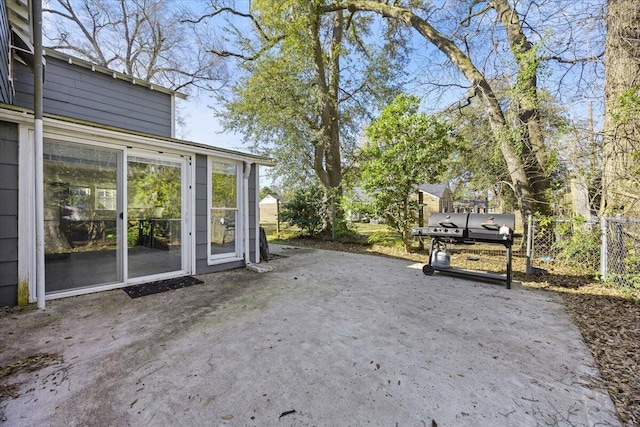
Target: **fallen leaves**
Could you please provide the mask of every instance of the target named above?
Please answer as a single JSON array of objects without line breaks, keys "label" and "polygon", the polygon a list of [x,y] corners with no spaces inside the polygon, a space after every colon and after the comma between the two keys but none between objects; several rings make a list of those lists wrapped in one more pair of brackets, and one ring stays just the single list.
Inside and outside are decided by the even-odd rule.
[{"label": "fallen leaves", "polygon": [[563,295],[568,310],[595,359],[606,386],[619,414],[621,421],[626,425],[640,425],[640,300],[617,296],[595,295],[587,295],[576,293],[568,293]]},{"label": "fallen leaves", "polygon": [[10,376],[19,372],[32,372],[43,368],[52,364],[62,362],[62,356],[58,354],[42,353],[36,353],[0,367],[0,378],[5,378]]},{"label": "fallen leaves", "polygon": [[[15,374],[22,372],[32,372],[46,367],[50,365],[60,363],[63,361],[62,356],[58,354],[42,353],[38,353],[19,359],[6,365],[0,366],[0,379],[5,379]],[[0,385],[0,401],[8,397],[16,398],[20,395],[19,390],[19,384],[12,384],[4,383]]]}]

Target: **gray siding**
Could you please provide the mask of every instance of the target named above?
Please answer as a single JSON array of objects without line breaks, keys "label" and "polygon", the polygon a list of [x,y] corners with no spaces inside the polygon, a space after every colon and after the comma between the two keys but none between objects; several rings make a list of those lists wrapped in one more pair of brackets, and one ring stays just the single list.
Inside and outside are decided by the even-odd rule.
[{"label": "gray siding", "polygon": [[17,305],[18,260],[18,137],[18,124],[0,122],[0,305]]},{"label": "gray siding", "polygon": [[10,33],[6,5],[6,1],[0,1],[0,58],[0,103],[12,104],[12,93],[9,82],[10,74],[9,75],[10,42]]},{"label": "gray siding", "polygon": [[[196,155],[195,168],[196,166],[196,204],[195,208],[196,216],[196,274],[202,274],[226,270],[245,266],[243,261],[208,266],[208,227],[207,220],[208,208],[207,201],[208,197],[207,168],[207,157],[203,155]],[[257,164],[252,169],[249,182],[250,202],[250,258],[253,263],[256,260],[255,241],[256,219],[255,210],[256,198],[255,194],[256,184],[256,176]]]},{"label": "gray siding", "polygon": [[[45,113],[53,114],[133,131],[171,138],[171,122],[172,116],[171,95],[133,84],[102,73],[92,71],[83,67],[71,64],[53,57],[46,57],[43,109]],[[14,104],[27,108],[33,108],[33,77],[31,70],[21,64],[16,63],[15,80],[16,95]]]}]

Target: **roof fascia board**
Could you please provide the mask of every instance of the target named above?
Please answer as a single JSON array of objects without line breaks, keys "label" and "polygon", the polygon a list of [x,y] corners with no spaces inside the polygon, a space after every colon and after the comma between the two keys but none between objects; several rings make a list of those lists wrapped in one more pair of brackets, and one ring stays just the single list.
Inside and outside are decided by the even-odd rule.
[{"label": "roof fascia board", "polygon": [[31,0],[7,0],[6,3],[9,22],[13,30],[20,31],[22,36],[25,36],[32,46],[33,42],[33,35],[31,19]]}]

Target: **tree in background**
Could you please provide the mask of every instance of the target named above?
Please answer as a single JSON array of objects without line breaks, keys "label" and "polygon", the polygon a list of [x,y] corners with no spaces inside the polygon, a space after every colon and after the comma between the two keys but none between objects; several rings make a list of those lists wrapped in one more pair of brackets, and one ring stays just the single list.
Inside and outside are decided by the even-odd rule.
[{"label": "tree in background", "polygon": [[[455,107],[441,113],[455,130],[462,143],[446,174],[447,179],[454,189],[455,199],[464,198],[468,195],[475,200],[494,200],[493,207],[507,211],[513,211],[518,209],[517,201],[511,187],[509,169],[498,146],[494,141],[491,126],[487,118],[482,105],[476,100],[471,100],[470,104],[462,108]],[[580,159],[574,158],[584,153],[575,146],[580,136],[563,115],[558,105],[554,104],[550,97],[545,96],[545,100],[540,102],[539,111],[542,129],[545,135],[547,150],[548,177],[550,184],[546,197],[550,205],[548,210],[558,215],[562,209],[562,201],[569,187],[568,169],[572,169],[575,174],[580,173],[577,166]],[[508,103],[510,90],[507,84],[500,84],[495,82],[496,93],[501,103]],[[517,120],[509,110],[505,116],[511,120]]]},{"label": "tree in background", "polygon": [[[45,42],[50,48],[77,56],[94,64],[105,67],[178,91],[184,91],[193,86],[212,90],[227,78],[221,59],[199,48],[200,41],[190,31],[188,26],[181,24],[180,17],[182,12],[176,2],[159,0],[52,0],[49,7],[42,10],[49,20],[45,26]],[[200,28],[200,35],[204,37],[205,28]],[[208,38],[207,43],[211,44],[212,40]]]},{"label": "tree in background", "polygon": [[366,120],[398,92],[397,78],[402,58],[402,31],[393,26],[384,26],[380,29],[387,32],[385,38],[373,32],[371,17],[355,16],[342,11],[329,15],[321,13],[322,0],[255,0],[247,14],[220,5],[225,2],[212,1],[210,14],[192,21],[201,22],[206,19],[220,19],[221,14],[229,14],[234,18],[243,17],[251,22],[257,36],[252,40],[239,30],[235,31],[237,52],[216,51],[217,55],[238,58],[242,73],[230,93],[219,98],[223,107],[219,113],[226,129],[242,134],[246,142],[253,144],[254,150],[277,159],[274,175],[295,186],[315,177],[325,188],[333,219],[329,224],[333,232],[340,216],[336,205],[340,195],[343,176],[356,145],[361,123]]},{"label": "tree in background", "polygon": [[[395,20],[413,28],[436,48],[467,82],[467,99],[477,98],[483,107],[490,126],[493,141],[498,147],[506,165],[510,184],[523,214],[549,210],[548,193],[550,186],[550,157],[541,120],[540,108],[541,96],[539,77],[543,63],[576,64],[598,59],[597,55],[579,59],[576,55],[583,53],[576,49],[569,51],[566,46],[575,47],[575,38],[582,29],[577,23],[583,13],[575,2],[510,2],[506,0],[480,0],[471,2],[446,1],[436,6],[430,2],[398,1],[393,3],[372,1],[334,1],[322,8],[327,14],[339,10],[370,12]],[[512,92],[508,102],[502,102],[497,95],[494,84],[501,77],[507,77]],[[542,36],[547,20],[557,25],[553,39],[546,40]],[[565,16],[562,7],[570,9],[575,20],[558,21]],[[464,83],[454,80],[451,84],[436,83],[451,88]],[[512,118],[507,115],[507,109],[512,113]]]},{"label": "tree in background", "polygon": [[367,140],[361,150],[361,180],[363,187],[371,198],[371,211],[377,216],[385,218],[390,226],[401,234],[405,250],[409,252],[410,244],[411,226],[416,223],[418,206],[415,197],[417,186],[426,182],[438,182],[440,175],[447,169],[447,160],[456,147],[456,141],[449,136],[450,127],[431,116],[417,112],[421,101],[415,96],[400,95],[365,129]]},{"label": "tree in background", "polygon": [[278,191],[268,186],[265,186],[260,189],[259,194],[259,199],[261,200],[270,195],[278,196]]}]

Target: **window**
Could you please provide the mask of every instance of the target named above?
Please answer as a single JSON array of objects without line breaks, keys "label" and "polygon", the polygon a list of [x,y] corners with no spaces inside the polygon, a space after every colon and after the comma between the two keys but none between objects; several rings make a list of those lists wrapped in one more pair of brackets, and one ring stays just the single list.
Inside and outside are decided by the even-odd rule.
[{"label": "window", "polygon": [[237,242],[240,240],[241,229],[239,225],[239,190],[240,178],[239,174],[241,169],[237,163],[216,159],[212,159],[209,164],[210,174],[210,220],[209,224],[210,258],[215,259],[240,256]]},{"label": "window", "polygon": [[97,209],[103,210],[116,211],[116,202],[117,190],[113,189],[106,189],[98,188],[97,193],[97,199],[96,201]]}]

